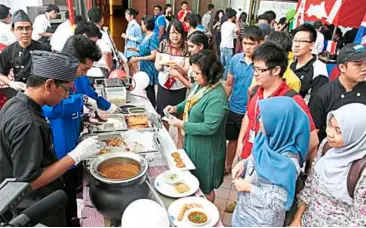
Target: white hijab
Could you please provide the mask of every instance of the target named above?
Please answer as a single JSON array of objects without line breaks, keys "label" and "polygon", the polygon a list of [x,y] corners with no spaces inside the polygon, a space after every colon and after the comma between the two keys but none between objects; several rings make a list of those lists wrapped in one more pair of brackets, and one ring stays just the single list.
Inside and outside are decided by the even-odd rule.
[{"label": "white hijab", "polygon": [[364,157],[366,154],[366,105],[353,103],[354,104],[349,104],[329,113],[327,118],[328,122],[333,116],[336,119],[341,130],[344,144],[342,148],[332,148],[318,161],[315,167],[315,171],[319,174],[322,181],[324,182],[327,189],[333,197],[346,203],[352,205],[353,201],[348,192],[347,187],[347,179],[349,170],[353,162]]}]

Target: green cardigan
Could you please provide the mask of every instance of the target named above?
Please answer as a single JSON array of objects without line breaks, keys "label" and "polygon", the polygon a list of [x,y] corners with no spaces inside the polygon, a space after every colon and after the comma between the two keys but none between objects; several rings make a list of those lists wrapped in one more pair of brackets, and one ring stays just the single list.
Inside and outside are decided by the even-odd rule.
[{"label": "green cardigan", "polygon": [[[213,189],[218,188],[222,183],[225,163],[226,143],[225,130],[228,111],[228,100],[224,89],[222,85],[221,84],[203,96],[190,110],[188,121],[184,122],[185,139],[184,144],[184,148],[192,161],[196,165],[196,170],[192,172],[200,181],[200,187],[204,193],[210,193]],[[179,114],[183,113],[186,102],[186,100],[177,105],[177,113]],[[194,86],[198,86],[196,83]]]}]

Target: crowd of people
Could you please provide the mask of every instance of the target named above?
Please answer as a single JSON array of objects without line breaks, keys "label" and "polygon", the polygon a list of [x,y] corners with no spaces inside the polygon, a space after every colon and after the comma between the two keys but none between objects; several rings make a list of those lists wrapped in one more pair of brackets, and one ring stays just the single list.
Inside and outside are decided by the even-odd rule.
[{"label": "crowd of people", "polygon": [[177,148],[183,148],[197,168],[193,172],[208,200],[215,202],[215,190],[221,186],[225,175],[232,175],[234,185],[238,193],[236,202],[227,208],[227,212],[233,212],[232,226],[366,226],[366,88],[366,48],[349,40],[341,42],[336,59],[340,74],[335,80],[330,82],[326,64],[317,57],[323,50],[323,43],[332,27],[317,22],[313,25],[306,23],[290,32],[286,19],[281,18],[277,24],[275,11],[268,11],[258,16],[255,25],[250,25],[245,12],[238,15],[235,9],[217,10],[213,4],[207,5],[207,12],[201,16],[190,11],[188,3],[183,1],[175,18],[170,4],[154,6],[153,15],[145,15],[137,22],[138,11],[129,7],[124,13],[128,22],[127,29],[121,36],[126,44],[123,53],[117,53],[108,33],[103,30],[104,16],[99,7],[88,10],[88,21],[79,16],[74,26],[68,19],[53,33],[48,30],[49,20],[60,10],[53,4],[32,24],[27,14],[22,9],[10,15],[8,6],[0,5],[0,25],[11,24],[9,29],[0,31],[0,36],[6,46],[0,56],[0,103],[0,161],[1,167],[0,182],[9,177],[30,183],[34,191],[30,201],[36,201],[59,188],[64,188],[70,198],[65,211],[59,211],[46,221],[45,225],[75,225],[77,189],[82,169],[78,162],[96,153],[99,144],[93,137],[78,143],[83,128],[81,121],[85,104],[113,114],[120,109],[96,93],[89,79],[94,77],[93,72],[99,70],[107,78],[114,69],[117,61],[127,76],[143,72],[150,78],[145,94],[161,117],[167,117],[163,123],[168,130],[170,126],[178,128]]}]

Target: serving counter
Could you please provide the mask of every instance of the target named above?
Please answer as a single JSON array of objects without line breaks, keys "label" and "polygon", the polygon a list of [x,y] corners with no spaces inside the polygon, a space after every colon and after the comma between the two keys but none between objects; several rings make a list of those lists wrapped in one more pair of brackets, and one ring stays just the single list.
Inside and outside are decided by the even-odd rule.
[{"label": "serving counter", "polygon": [[[147,160],[149,164],[148,175],[148,179],[151,187],[154,188],[154,182],[157,176],[167,170],[169,170],[169,165],[167,159],[167,157],[173,152],[178,150],[174,142],[169,133],[162,125],[159,117],[158,120],[161,125],[159,129],[159,127],[155,128],[157,134],[160,142],[159,152],[155,153],[151,153],[142,155]],[[109,219],[105,219],[93,206],[90,199],[89,194],[89,188],[88,184],[90,177],[91,179],[90,173],[86,172],[86,175],[84,175],[84,179],[83,198],[84,206],[81,212],[81,225],[84,227],[102,227],[115,226],[120,224],[114,222]],[[139,107],[143,107],[148,112],[156,114],[156,113],[150,102],[146,98],[132,95],[130,104]],[[175,198],[170,198],[158,193],[155,188],[154,190],[157,202],[164,205],[165,209],[167,210],[170,204],[178,199]],[[205,197],[201,190],[199,190],[193,195],[195,196],[205,198]],[[220,218],[215,226],[223,226]],[[173,224],[171,220],[171,225]]]}]

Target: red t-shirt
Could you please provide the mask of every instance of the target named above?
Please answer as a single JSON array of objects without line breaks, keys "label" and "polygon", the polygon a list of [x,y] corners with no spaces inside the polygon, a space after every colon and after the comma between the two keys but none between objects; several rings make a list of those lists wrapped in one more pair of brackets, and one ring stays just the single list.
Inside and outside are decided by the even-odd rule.
[{"label": "red t-shirt", "polygon": [[[178,13],[178,19],[180,22],[183,18],[184,14],[185,14],[183,10],[180,10]],[[188,28],[187,24],[183,22],[182,24],[183,24],[184,31],[187,32],[188,32]],[[186,15],[186,16],[190,14],[192,12],[188,10],[187,14]]]},{"label": "red t-shirt", "polygon": [[[247,114],[249,121],[248,127],[246,132],[244,138],[243,148],[241,158],[245,159],[250,156],[252,150],[253,144],[249,140],[249,133],[251,129],[257,133],[259,129],[259,122],[256,120],[260,112],[259,110],[258,101],[263,99],[263,88],[259,86],[257,93],[248,101],[247,110]],[[316,130],[309,108],[306,104],[302,97],[299,94],[292,97],[300,107],[304,110],[308,117],[310,122],[310,131]],[[285,80],[274,93],[268,97],[284,96],[291,89],[287,86]]]}]

